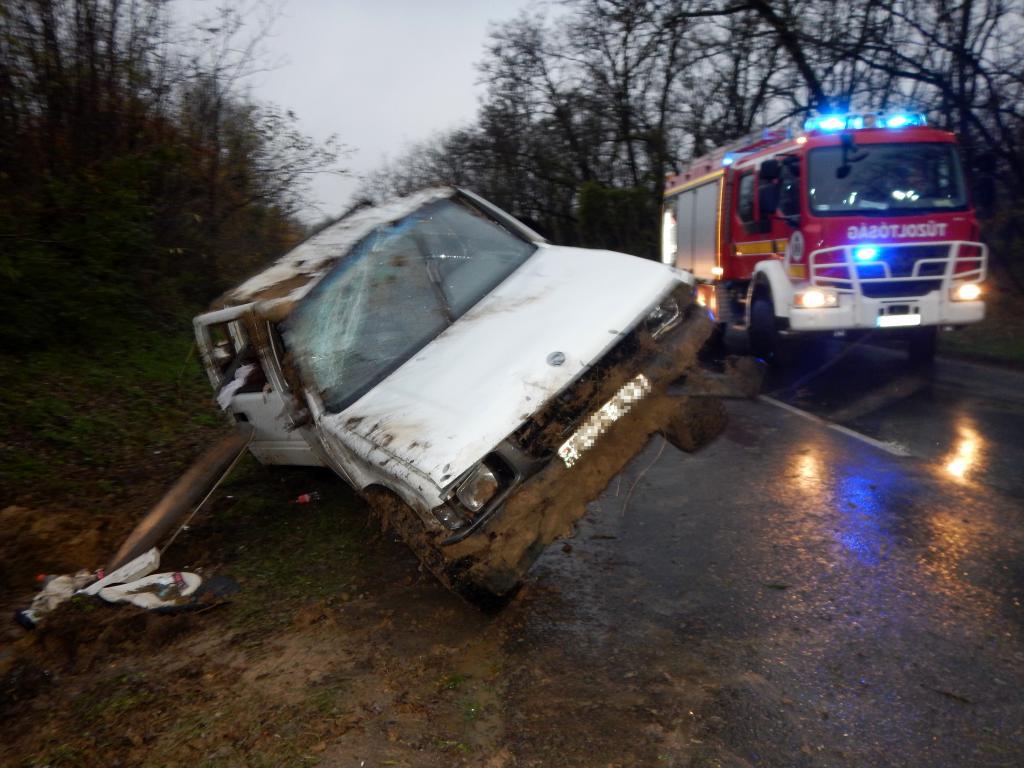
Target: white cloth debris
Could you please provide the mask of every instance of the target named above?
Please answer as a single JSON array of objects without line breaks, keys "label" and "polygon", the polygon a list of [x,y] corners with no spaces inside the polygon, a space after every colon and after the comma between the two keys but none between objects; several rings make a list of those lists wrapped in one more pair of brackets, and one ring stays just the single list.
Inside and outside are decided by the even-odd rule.
[{"label": "white cloth debris", "polygon": [[225,384],[220,390],[217,395],[217,403],[223,410],[227,410],[234,396],[245,384],[250,374],[255,370],[256,366],[252,364],[248,364],[239,367],[236,371],[233,380]]},{"label": "white cloth debris", "polygon": [[23,626],[32,627],[38,624],[41,619],[51,612],[58,606],[72,597],[75,592],[88,584],[95,579],[95,574],[86,570],[81,570],[73,575],[63,575],[50,579],[39,594],[35,596],[29,608],[18,612],[15,617]]},{"label": "white cloth debris", "polygon": [[81,590],[81,594],[95,595],[103,588],[127,582],[135,581],[150,574],[158,568],[160,563],[160,551],[155,547],[123,565],[87,587]]},{"label": "white cloth debris", "polygon": [[132,582],[100,589],[98,596],[111,603],[127,602],[147,610],[171,609],[188,605],[191,601],[191,597],[202,583],[202,578],[196,574],[185,572],[169,572],[151,575]]}]

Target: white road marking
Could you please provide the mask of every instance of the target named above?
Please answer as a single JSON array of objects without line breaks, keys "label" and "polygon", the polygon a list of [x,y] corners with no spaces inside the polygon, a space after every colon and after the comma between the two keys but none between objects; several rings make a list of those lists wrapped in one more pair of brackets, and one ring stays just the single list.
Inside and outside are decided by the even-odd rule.
[{"label": "white road marking", "polygon": [[881,441],[793,406],[766,395],[759,395],[758,400],[764,402],[865,443],[895,456],[906,457],[913,455],[906,447],[899,443]]}]

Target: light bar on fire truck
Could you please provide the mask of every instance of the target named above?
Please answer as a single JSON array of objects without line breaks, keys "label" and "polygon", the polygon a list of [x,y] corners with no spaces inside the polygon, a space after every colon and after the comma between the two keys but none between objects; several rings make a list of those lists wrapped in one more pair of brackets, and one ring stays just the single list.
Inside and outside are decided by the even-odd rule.
[{"label": "light bar on fire truck", "polygon": [[814,131],[833,132],[852,129],[879,128],[896,129],[914,126],[925,126],[927,123],[925,115],[919,113],[898,112],[894,113],[862,113],[828,114],[808,119],[804,124],[804,131]]}]

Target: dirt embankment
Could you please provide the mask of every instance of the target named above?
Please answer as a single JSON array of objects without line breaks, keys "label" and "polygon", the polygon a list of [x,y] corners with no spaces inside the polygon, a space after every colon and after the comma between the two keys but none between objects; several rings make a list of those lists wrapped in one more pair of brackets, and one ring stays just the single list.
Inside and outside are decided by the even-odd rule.
[{"label": "dirt embankment", "polygon": [[[491,620],[440,587],[402,544],[369,524],[366,505],[326,471],[269,471],[250,462],[228,481],[209,510],[164,555],[164,566],[233,577],[243,589],[231,602],[197,613],[166,616],[80,598],[64,605],[32,634],[9,622],[0,638],[0,766],[187,766],[384,764],[413,766],[505,765],[489,761],[503,752],[501,646],[515,615]],[[49,561],[55,569],[108,555],[105,538],[117,528],[114,520],[97,540],[73,512],[45,517],[25,508],[5,511],[3,519],[25,550],[19,565],[34,571],[47,546],[70,559]],[[317,492],[320,502],[297,505],[295,498]]]},{"label": "dirt embankment", "polygon": [[20,506],[8,506],[0,511],[0,590],[5,608],[10,608],[31,594],[37,574],[58,574],[99,567],[109,555],[112,542],[128,528],[123,519],[115,514],[91,513],[79,509],[59,508],[38,509]]}]

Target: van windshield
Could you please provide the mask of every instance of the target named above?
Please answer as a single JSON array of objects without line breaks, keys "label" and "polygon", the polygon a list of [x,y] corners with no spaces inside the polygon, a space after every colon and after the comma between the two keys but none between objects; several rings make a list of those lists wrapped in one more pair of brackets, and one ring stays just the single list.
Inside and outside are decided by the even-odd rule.
[{"label": "van windshield", "polygon": [[329,412],[342,411],[405,362],[504,280],[533,253],[537,246],[516,236],[476,208],[451,198],[431,203],[403,219],[378,227],[359,243],[308,295],[284,324],[285,341],[304,374],[311,379]]},{"label": "van windshield", "polygon": [[813,149],[809,154],[808,190],[811,210],[816,215],[870,214],[875,211],[893,213],[922,213],[964,208],[967,202],[960,162],[954,145],[946,143],[902,143],[898,144],[864,144],[847,151],[844,164],[844,149],[839,146]]}]

